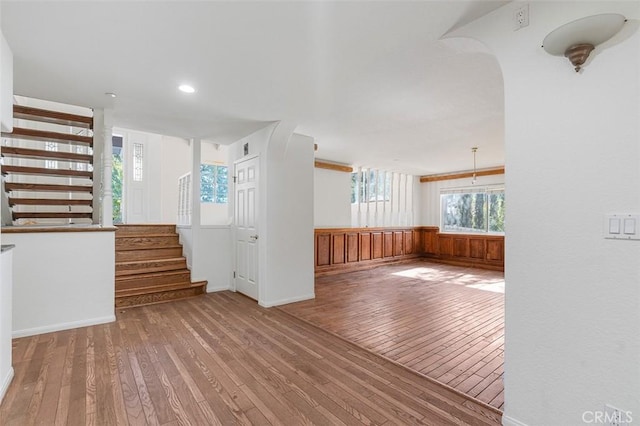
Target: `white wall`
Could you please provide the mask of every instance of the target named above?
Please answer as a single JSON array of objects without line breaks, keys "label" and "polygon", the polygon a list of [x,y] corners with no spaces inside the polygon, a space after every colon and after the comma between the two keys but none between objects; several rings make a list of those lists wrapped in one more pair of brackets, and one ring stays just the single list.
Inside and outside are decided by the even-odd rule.
[{"label": "white wall", "polygon": [[212,226],[203,225],[195,228],[198,236],[194,238],[194,229],[190,226],[177,226],[180,237],[180,241],[183,245],[183,253],[187,259],[187,264],[191,272],[191,281],[207,280],[207,292],[212,292],[232,289],[233,264],[231,232],[230,226]]},{"label": "white wall", "polygon": [[[471,187],[471,178],[465,178],[463,179],[458,179],[421,183],[419,184],[420,192],[419,201],[420,199],[420,216],[419,223],[423,226],[440,226],[440,191],[444,189]],[[490,185],[495,185],[504,184],[505,179],[505,175],[493,175],[491,176],[481,176],[477,177],[477,183],[472,186],[480,187]]]},{"label": "white wall", "polygon": [[0,123],[3,132],[13,132],[13,57],[12,52],[8,44],[0,30]]},{"label": "white wall", "polygon": [[314,173],[314,225],[316,228],[323,227],[351,227],[351,173],[315,168]]},{"label": "white wall", "polygon": [[12,272],[12,261],[13,251],[9,249],[0,254],[0,318],[0,402],[1,402],[13,377],[12,356],[12,289],[13,285]]},{"label": "white wall", "polygon": [[176,223],[178,214],[178,178],[191,170],[189,155],[190,155],[189,144],[187,140],[180,138],[168,136],[162,136],[161,145],[161,160],[160,164],[161,172],[160,180],[161,212],[160,222],[165,223]]},{"label": "white wall", "polygon": [[314,138],[288,133],[281,123],[275,130],[269,142],[267,165],[267,217],[268,235],[266,284],[260,302],[264,306],[273,306],[314,297],[314,239],[313,208]]},{"label": "white wall", "polygon": [[40,233],[3,233],[2,238],[4,244],[16,244],[13,253],[13,337],[19,337],[115,321],[114,306],[115,294],[114,283],[115,257],[114,232],[44,232]]},{"label": "white wall", "polygon": [[[513,32],[513,15],[518,3],[512,3],[460,30],[458,34],[476,37],[486,43],[496,54],[503,71],[505,86],[506,189],[508,230],[506,239],[505,424],[541,425],[546,424],[584,425],[583,413],[602,411],[607,403],[633,414],[634,424],[640,416],[640,241],[618,241],[603,239],[603,218],[606,213],[640,212],[640,126],[640,34],[638,30],[640,2],[529,2],[530,26]],[[601,12],[619,12],[629,19],[623,31],[605,48],[598,49],[579,75],[566,58],[547,55],[540,46],[546,34],[567,22]]]}]

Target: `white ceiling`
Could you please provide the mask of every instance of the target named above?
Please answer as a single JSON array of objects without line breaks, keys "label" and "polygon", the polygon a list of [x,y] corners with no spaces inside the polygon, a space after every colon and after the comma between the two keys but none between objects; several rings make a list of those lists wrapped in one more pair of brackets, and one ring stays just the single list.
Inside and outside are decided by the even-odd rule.
[{"label": "white ceiling", "polygon": [[[253,2],[171,1],[116,2],[2,1],[2,30],[14,53],[15,94],[89,107],[113,107],[116,126],[188,138],[196,137],[229,144],[277,119],[297,122],[297,132],[315,137],[319,147],[315,156],[326,160],[418,174],[429,174],[469,169],[472,164],[471,147],[478,146],[478,168],[504,164],[502,76],[497,61],[474,40],[440,40],[448,31],[503,5],[506,1],[444,1],[410,2]],[[198,91],[191,96],[178,92],[177,85],[189,81]],[[115,92],[118,96],[112,100],[104,92]]]}]

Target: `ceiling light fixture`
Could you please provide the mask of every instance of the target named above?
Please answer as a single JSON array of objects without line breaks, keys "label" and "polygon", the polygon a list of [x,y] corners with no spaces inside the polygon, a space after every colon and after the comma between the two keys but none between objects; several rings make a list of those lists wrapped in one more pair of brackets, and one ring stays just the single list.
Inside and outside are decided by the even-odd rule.
[{"label": "ceiling light fixture", "polygon": [[609,40],[620,31],[626,21],[625,17],[619,14],[607,13],[587,17],[576,20],[563,25],[553,31],[546,36],[543,42],[543,47],[547,53],[557,56],[564,56],[568,58],[575,68],[575,72],[579,72],[589,56],[596,46]]},{"label": "ceiling light fixture", "polygon": [[105,92],[105,95],[112,98],[116,98],[117,95],[115,93],[111,92]]},{"label": "ceiling light fixture", "polygon": [[182,84],[177,88],[181,91],[185,93],[193,93],[195,92],[195,88],[191,86],[186,84]]},{"label": "ceiling light fixture", "polygon": [[473,147],[471,148],[473,155],[473,174],[471,183],[472,185],[476,183],[477,182],[476,169],[476,154],[478,149],[477,147]]}]

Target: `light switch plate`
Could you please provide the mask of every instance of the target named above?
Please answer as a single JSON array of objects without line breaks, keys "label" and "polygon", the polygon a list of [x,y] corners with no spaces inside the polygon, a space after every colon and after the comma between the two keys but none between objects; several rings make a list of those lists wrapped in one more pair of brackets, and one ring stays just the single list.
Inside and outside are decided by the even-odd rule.
[{"label": "light switch plate", "polygon": [[631,240],[640,240],[640,215],[636,214],[631,214],[620,213],[616,214],[606,214],[604,218],[604,238],[608,239]]}]

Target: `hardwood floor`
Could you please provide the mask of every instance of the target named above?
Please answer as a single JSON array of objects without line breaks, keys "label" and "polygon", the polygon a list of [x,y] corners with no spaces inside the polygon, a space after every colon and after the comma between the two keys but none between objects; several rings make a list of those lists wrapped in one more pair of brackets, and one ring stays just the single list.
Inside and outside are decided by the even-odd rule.
[{"label": "hardwood floor", "polygon": [[369,270],[316,278],[316,299],[283,306],[283,310],[385,357],[499,409],[503,409],[504,273],[451,266],[422,261],[378,267]]},{"label": "hardwood floor", "polygon": [[221,292],[185,300],[119,311],[114,323],[14,339],[13,346],[15,376],[0,407],[0,425],[37,425],[141,425],[320,424],[421,424],[444,425],[452,424],[499,425],[500,414],[468,399],[277,309],[263,309],[251,300],[235,293]]}]

